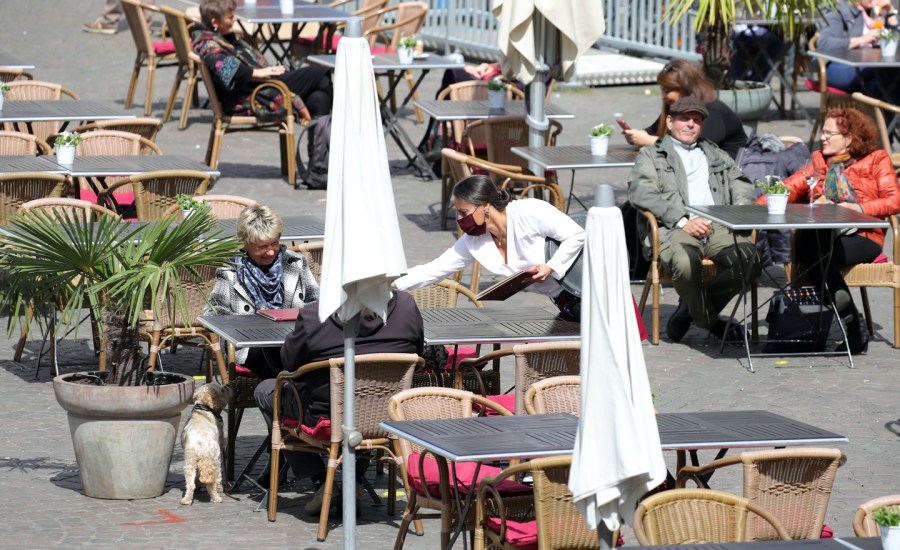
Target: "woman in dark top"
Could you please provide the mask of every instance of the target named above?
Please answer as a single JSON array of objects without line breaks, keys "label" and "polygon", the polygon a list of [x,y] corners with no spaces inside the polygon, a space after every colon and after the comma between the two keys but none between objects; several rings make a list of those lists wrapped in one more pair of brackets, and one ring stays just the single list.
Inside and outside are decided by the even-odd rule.
[{"label": "woman in dark top", "polygon": [[289,70],[281,65],[268,65],[263,55],[248,41],[234,33],[235,13],[235,0],[202,0],[200,7],[202,23],[195,24],[192,31],[192,39],[194,48],[215,77],[217,90],[226,112],[230,114],[256,116],[264,120],[277,120],[285,116],[284,97],[274,88],[263,89],[256,96],[257,106],[251,104],[250,97],[256,86],[268,79],[275,79],[285,83],[293,95],[291,99],[299,119],[306,120],[331,113],[333,94],[332,83],[325,68],[310,66]]},{"label": "woman in dark top", "polygon": [[652,144],[665,135],[667,129],[665,122],[670,106],[677,100],[684,96],[695,97],[707,106],[709,115],[706,119],[701,136],[713,142],[735,159],[740,148],[747,146],[747,137],[739,118],[729,107],[716,99],[716,90],[697,64],[682,60],[675,60],[666,64],[656,78],[660,87],[662,99],[662,111],[658,120],[644,130],[632,129],[624,130],[625,139],[632,145],[643,146]]}]

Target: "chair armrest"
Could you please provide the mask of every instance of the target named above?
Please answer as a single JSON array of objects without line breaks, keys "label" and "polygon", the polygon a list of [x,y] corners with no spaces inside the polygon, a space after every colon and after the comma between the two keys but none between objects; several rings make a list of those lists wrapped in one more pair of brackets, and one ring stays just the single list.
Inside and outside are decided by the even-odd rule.
[{"label": "chair armrest", "polygon": [[256,97],[259,92],[267,88],[275,88],[284,98],[284,106],[287,114],[286,115],[287,120],[293,120],[293,104],[291,100],[292,94],[290,90],[285,83],[275,79],[271,79],[266,81],[265,81],[256,86],[250,96],[250,102],[252,106],[256,107]]},{"label": "chair armrest", "polygon": [[513,354],[512,348],[495,350],[476,358],[469,358],[461,361],[457,369],[454,385],[457,389],[463,389],[463,383],[464,377],[467,372],[472,372],[478,382],[482,397],[486,394],[486,388],[481,373],[481,369],[488,363]]},{"label": "chair armrest", "polygon": [[[495,476],[483,479],[480,483],[477,490],[476,509],[476,517],[475,521],[476,531],[484,528],[486,504],[488,498],[495,502],[497,507],[497,515],[500,520],[500,528],[499,535],[502,540],[506,540],[506,508],[503,498],[495,486],[507,478],[531,471],[531,464],[527,462],[510,466]],[[476,533],[476,542],[479,536]]]},{"label": "chair armrest", "polygon": [[477,416],[483,416],[486,408],[488,408],[502,416],[512,416],[513,413],[498,403],[484,397],[474,394],[471,397],[473,403],[481,406],[483,411]]},{"label": "chair armrest", "polygon": [[686,488],[686,484],[689,480],[693,480],[699,488],[710,489],[706,480],[716,469],[742,463],[740,454],[734,456],[716,460],[705,465],[701,466],[684,466],[677,472],[676,483],[676,488]]},{"label": "chair armrest", "polygon": [[650,229],[652,249],[652,257],[655,261],[658,257],[659,247],[659,233],[657,220],[654,214],[647,210],[641,210],[640,212],[645,218]]},{"label": "chair armrest", "polygon": [[101,190],[97,195],[97,203],[100,204],[106,199],[114,192],[120,188],[126,185],[131,185],[134,183],[131,177],[126,177],[110,185],[105,189]]}]

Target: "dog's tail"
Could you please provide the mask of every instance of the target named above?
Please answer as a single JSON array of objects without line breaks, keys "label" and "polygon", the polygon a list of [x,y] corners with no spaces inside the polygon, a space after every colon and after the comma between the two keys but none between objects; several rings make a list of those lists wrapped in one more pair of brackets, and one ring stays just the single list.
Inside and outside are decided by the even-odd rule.
[{"label": "dog's tail", "polygon": [[197,468],[199,475],[200,482],[204,484],[213,484],[216,480],[216,471],[219,466],[218,462],[209,457],[200,457],[198,460]]}]

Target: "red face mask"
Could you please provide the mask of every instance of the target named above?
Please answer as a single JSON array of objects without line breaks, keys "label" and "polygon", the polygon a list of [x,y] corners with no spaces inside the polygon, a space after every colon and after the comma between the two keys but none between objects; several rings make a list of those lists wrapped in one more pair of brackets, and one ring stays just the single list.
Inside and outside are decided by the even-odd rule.
[{"label": "red face mask", "polygon": [[477,237],[486,234],[486,221],[478,225],[474,220],[474,212],[473,212],[457,220],[459,227],[468,235]]}]

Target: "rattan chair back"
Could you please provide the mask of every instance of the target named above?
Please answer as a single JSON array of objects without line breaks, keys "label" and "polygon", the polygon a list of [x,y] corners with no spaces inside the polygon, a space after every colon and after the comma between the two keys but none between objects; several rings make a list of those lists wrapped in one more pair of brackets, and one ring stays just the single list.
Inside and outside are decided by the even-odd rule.
[{"label": "rattan chair back", "polygon": [[889,495],[870,500],[860,505],[855,514],[853,522],[853,526],[854,532],[857,537],[876,537],[880,535],[879,527],[875,522],[872,516],[873,511],[884,506],[900,506],[900,495]]},{"label": "rattan chair back", "polygon": [[199,72],[194,59],[190,55],[193,51],[189,28],[192,23],[184,13],[167,6],[159,6],[164,16],[168,30],[175,47],[175,53],[178,63],[177,71],[163,117],[163,122],[169,122],[182,81],[187,80],[187,85],[182,102],[182,111],[179,123],[179,129],[184,129],[187,125],[187,116],[192,102],[195,106],[198,102],[196,94]]},{"label": "rattan chair back", "polygon": [[[509,166],[516,166],[530,175],[528,161],[512,152],[511,147],[528,147],[529,129],[523,116],[502,116],[472,121],[467,125],[462,140],[465,150],[472,156],[477,156],[477,148],[483,144],[486,148],[486,160],[491,163]],[[545,134],[545,145],[555,145],[556,139],[563,129],[559,121],[551,120],[549,128]],[[482,131],[484,135],[479,142],[478,135]]]},{"label": "rattan chair back", "polygon": [[324,248],[324,241],[317,241],[315,242],[307,243],[290,247],[289,249],[305,256],[310,269],[317,283],[321,281],[321,276]]},{"label": "rattan chair back", "polygon": [[527,391],[524,398],[524,406],[526,414],[548,414],[565,413],[580,416],[581,393],[580,386],[580,376],[557,376],[535,382]]},{"label": "rattan chair back", "polygon": [[536,459],[529,462],[533,477],[535,513],[538,531],[538,550],[564,549],[568,550],[597,548],[598,539],[596,530],[587,528],[583,516],[573,503],[573,495],[568,486],[572,456],[557,457]]},{"label": "rattan chair back", "polygon": [[40,154],[50,154],[50,148],[46,142],[33,135],[24,132],[0,130],[0,156],[32,156]]},{"label": "rattan chair back", "polygon": [[[438,100],[464,101],[488,101],[488,83],[483,80],[471,80],[450,84],[436,96]],[[445,145],[457,147],[462,143],[462,137],[469,122],[468,120],[454,120],[444,125],[445,131]],[[486,143],[484,128],[476,128],[471,131],[469,138],[474,144],[482,144]],[[519,100],[524,99],[524,93],[515,86],[507,86],[507,100]]]},{"label": "rattan chair back", "polygon": [[76,154],[83,156],[135,156],[139,155],[142,147],[141,136],[134,133],[116,130],[98,130],[87,131],[81,136],[82,140],[76,147]]},{"label": "rattan chair back", "polygon": [[30,201],[21,205],[20,212],[35,211],[46,212],[55,218],[61,216],[73,221],[95,220],[105,216],[110,216],[116,219],[120,219],[119,215],[112,211],[89,201],[70,198],[50,197]]},{"label": "rattan chair back", "polygon": [[[243,197],[230,195],[204,195],[193,197],[205,203],[210,207],[209,214],[215,218],[221,220],[237,219],[242,211],[246,208],[258,204],[254,200]],[[163,215],[165,217],[174,216],[178,219],[183,219],[183,215],[181,210],[177,203],[168,208]]]},{"label": "rattan chair back", "polygon": [[446,279],[437,283],[420,288],[414,289],[408,291],[414,299],[419,309],[448,308],[453,308],[457,307],[460,294],[477,308],[482,308],[483,304],[478,300],[473,292],[461,284],[452,280]]},{"label": "rattan chair back", "polygon": [[[73,131],[82,134],[97,130],[113,130],[122,132],[126,132],[139,135],[155,145],[155,141],[162,124],[159,119],[146,117],[140,117],[132,119],[121,119],[97,121],[77,127]],[[154,149],[142,142],[140,154],[159,154],[158,149]]]},{"label": "rattan chair back", "polygon": [[185,194],[193,196],[205,195],[209,185],[210,176],[204,172],[189,170],[171,170],[150,172],[129,176],[113,184],[98,194],[98,202],[102,203],[113,193],[129,186],[134,190],[134,202],[138,221],[147,221],[163,219],[171,206],[177,204],[175,197],[179,194]]},{"label": "rattan chair back", "polygon": [[377,11],[372,16],[377,20],[392,21],[388,23],[375,25],[364,32],[364,36],[369,42],[370,47],[374,47],[379,42],[386,45],[390,50],[396,50],[402,37],[407,36],[412,37],[418,35],[422,30],[429,7],[426,2],[413,1],[403,2]]},{"label": "rattan chair back", "polygon": [[0,67],[0,82],[5,83],[20,80],[33,80],[33,75],[29,72],[20,68]]},{"label": "rattan chair back", "polygon": [[39,172],[21,172],[17,173],[0,173],[0,224],[6,224],[12,215],[16,213],[24,203],[38,199],[52,197],[62,197],[66,186],[66,179],[64,175]]},{"label": "rattan chair back", "polygon": [[773,515],[768,511],[745,498],[725,492],[707,489],[674,489],[652,495],[641,502],[636,509],[633,528],[638,542],[643,545],[705,544],[710,543],[743,542],[749,540],[748,534],[751,514],[757,516],[757,521],[767,522],[782,540],[790,540],[790,536]]},{"label": "rattan chair back", "polygon": [[[6,101],[27,100],[61,100],[65,97],[72,99],[80,99],[76,93],[56,83],[32,80],[17,80],[6,83],[11,89],[3,94]],[[59,132],[62,123],[57,121],[28,122],[5,123],[5,129],[29,133],[45,141],[49,141],[49,137]]]},{"label": "rattan chair back", "polygon": [[564,341],[562,342],[548,342],[513,345],[513,353],[515,357],[515,375],[516,413],[521,415],[525,413],[524,399],[525,393],[535,382],[557,376],[580,375],[580,363],[581,341]]}]

